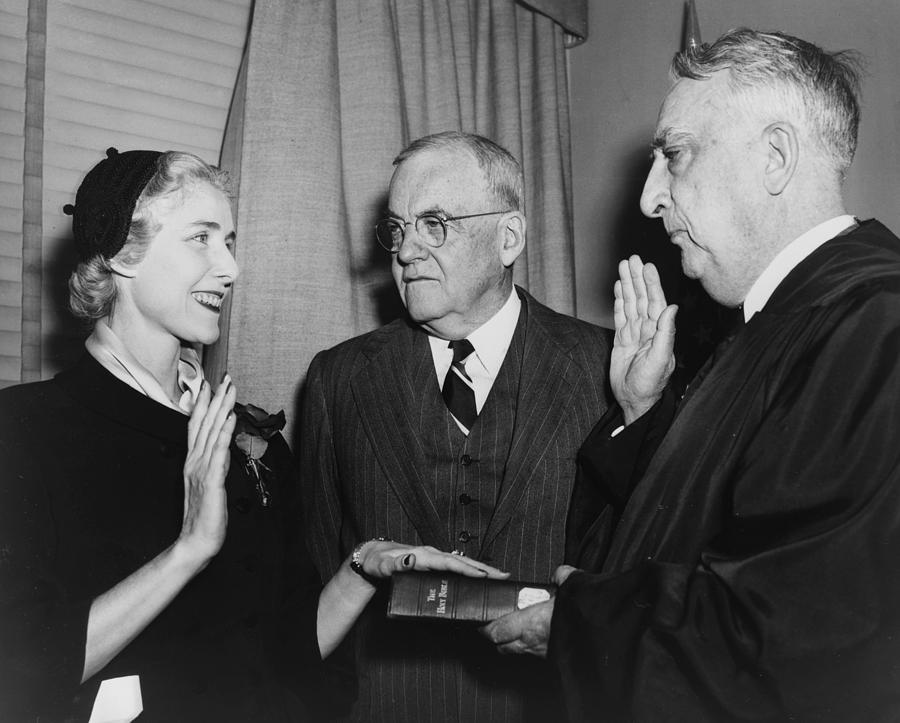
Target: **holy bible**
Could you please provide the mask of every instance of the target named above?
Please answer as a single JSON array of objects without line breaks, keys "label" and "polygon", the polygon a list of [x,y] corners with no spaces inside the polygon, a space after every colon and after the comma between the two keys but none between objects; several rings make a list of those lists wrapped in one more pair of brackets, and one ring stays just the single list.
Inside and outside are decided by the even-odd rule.
[{"label": "holy bible", "polygon": [[388,618],[413,618],[444,619],[456,621],[489,622],[508,613],[550,599],[555,591],[555,585],[508,580],[477,578],[442,572],[412,572],[393,575],[387,613]]}]

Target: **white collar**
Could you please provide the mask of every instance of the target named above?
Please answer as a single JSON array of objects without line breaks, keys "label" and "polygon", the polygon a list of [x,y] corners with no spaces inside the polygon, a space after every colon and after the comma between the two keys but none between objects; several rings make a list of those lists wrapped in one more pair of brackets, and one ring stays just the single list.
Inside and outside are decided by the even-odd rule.
[{"label": "white collar", "polygon": [[856,221],[853,216],[844,214],[826,221],[812,228],[791,242],[778,253],[755,281],[746,296],[743,305],[743,313],[745,322],[764,307],[777,287],[791,271],[820,246],[853,225]]},{"label": "white collar", "polygon": [[[508,299],[496,314],[466,337],[473,345],[476,356],[491,378],[495,378],[499,372],[515,331],[522,303],[514,287]],[[450,354],[446,340],[429,335],[433,355],[438,354],[445,355]]]},{"label": "white collar", "polygon": [[158,381],[128,350],[122,342],[104,320],[100,320],[95,325],[92,333],[85,342],[86,350],[108,371],[120,380],[159,403],[183,413],[190,414],[198,397],[204,376],[198,353],[191,347],[182,346],[178,365],[177,378],[178,386],[182,393],[177,405],[171,400]]}]

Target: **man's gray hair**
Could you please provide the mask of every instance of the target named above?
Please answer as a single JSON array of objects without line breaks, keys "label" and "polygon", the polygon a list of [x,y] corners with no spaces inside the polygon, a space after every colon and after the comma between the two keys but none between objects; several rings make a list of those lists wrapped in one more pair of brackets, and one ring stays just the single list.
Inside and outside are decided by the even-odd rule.
[{"label": "man's gray hair", "polygon": [[506,207],[502,210],[522,211],[524,204],[524,183],[522,169],[515,157],[502,147],[487,138],[474,134],[457,131],[446,131],[419,138],[408,145],[393,161],[393,165],[397,166],[412,156],[423,151],[452,148],[465,149],[474,156],[497,202]]},{"label": "man's gray hair", "polygon": [[727,32],[711,44],[703,44],[700,48],[679,52],[673,59],[671,71],[674,78],[706,79],[713,73],[723,70],[730,70],[730,85],[738,98],[743,96],[758,107],[758,97],[749,97],[757,90],[767,90],[782,102],[782,110],[793,115],[793,119],[804,124],[806,129],[831,159],[836,170],[843,176],[853,160],[856,148],[860,113],[859,106],[860,79],[862,60],[858,53],[851,51],[828,52],[813,44],[780,32],[762,32],[740,27]]}]

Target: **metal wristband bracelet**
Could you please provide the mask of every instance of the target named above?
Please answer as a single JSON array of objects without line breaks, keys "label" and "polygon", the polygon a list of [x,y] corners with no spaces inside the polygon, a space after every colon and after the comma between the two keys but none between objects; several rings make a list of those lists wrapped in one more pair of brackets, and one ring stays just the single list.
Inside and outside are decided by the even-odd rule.
[{"label": "metal wristband bracelet", "polygon": [[377,537],[360,543],[356,545],[352,552],[350,562],[350,569],[361,577],[373,586],[378,585],[381,579],[370,574],[365,571],[361,563],[361,554],[364,547],[371,542],[392,541],[388,538],[382,537]]}]

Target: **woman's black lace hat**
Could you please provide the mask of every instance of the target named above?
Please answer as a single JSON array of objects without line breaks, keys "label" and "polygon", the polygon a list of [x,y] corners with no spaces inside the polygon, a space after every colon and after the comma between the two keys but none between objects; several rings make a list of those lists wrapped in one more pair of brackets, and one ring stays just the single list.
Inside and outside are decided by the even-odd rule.
[{"label": "woman's black lace hat", "polygon": [[76,247],[82,260],[87,260],[99,253],[109,260],[120,251],[126,242],[135,207],[142,192],[157,170],[157,162],[162,153],[157,151],[137,150],[120,153],[114,148],[109,148],[105,159],[101,161],[89,171],[78,189],[74,206],[66,204],[62,210],[73,217],[73,233]]}]

